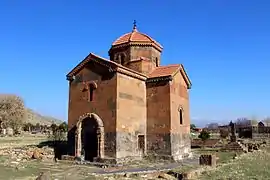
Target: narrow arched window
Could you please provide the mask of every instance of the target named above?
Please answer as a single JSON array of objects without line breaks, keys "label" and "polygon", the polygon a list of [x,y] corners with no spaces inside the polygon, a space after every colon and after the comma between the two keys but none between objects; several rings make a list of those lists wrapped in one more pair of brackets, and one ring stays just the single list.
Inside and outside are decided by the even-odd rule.
[{"label": "narrow arched window", "polygon": [[90,85],[89,94],[89,100],[87,101],[93,101],[93,97],[94,89],[93,85]]},{"label": "narrow arched window", "polygon": [[160,66],[158,64],[158,58],[156,56],[155,61],[156,67]]},{"label": "narrow arched window", "polygon": [[114,59],[115,62],[118,62],[119,58],[119,55],[117,54],[115,54]]},{"label": "narrow arched window", "polygon": [[126,55],[122,54],[120,56],[120,64],[123,65],[124,65],[125,61],[125,56]]},{"label": "narrow arched window", "polygon": [[179,119],[181,126],[183,123],[183,111],[180,107],[179,112]]},{"label": "narrow arched window", "polygon": [[96,83],[92,82],[88,84],[88,89],[87,87],[88,91],[88,98],[87,98],[89,102],[92,101],[93,101],[94,97],[94,93],[97,88],[97,87]]}]

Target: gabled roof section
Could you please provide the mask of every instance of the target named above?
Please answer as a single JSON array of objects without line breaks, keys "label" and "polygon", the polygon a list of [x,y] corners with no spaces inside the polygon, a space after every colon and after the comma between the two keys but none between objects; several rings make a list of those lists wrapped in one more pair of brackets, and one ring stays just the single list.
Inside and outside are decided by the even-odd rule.
[{"label": "gabled roof section", "polygon": [[188,89],[191,89],[192,84],[191,81],[188,76],[185,70],[183,65],[181,63],[180,67],[181,65],[180,70],[180,72],[182,75],[187,85]]},{"label": "gabled roof section", "polygon": [[149,78],[163,77],[172,75],[178,71],[180,67],[180,65],[178,64],[176,65],[160,66],[155,68],[155,70],[149,74]]},{"label": "gabled roof section", "polygon": [[101,65],[107,67],[110,72],[118,72],[127,75],[131,77],[137,78],[142,80],[146,80],[147,76],[136,71],[132,70],[117,63],[106,59],[92,53],[91,53],[82,61],[66,75],[67,77],[67,79],[72,79],[72,76],[76,75],[79,71],[85,67],[85,65],[92,61]]},{"label": "gabled roof section", "polygon": [[158,67],[152,72],[148,75],[148,81],[155,80],[172,80],[173,77],[180,71],[180,72],[184,79],[187,85],[188,89],[190,89],[192,85],[192,84],[185,70],[183,65],[181,64],[177,64],[173,65],[161,66]]},{"label": "gabled roof section", "polygon": [[[97,56],[92,53],[91,52],[88,56],[76,66],[65,76],[70,77],[71,77],[77,74],[80,70],[84,68],[86,64],[87,64],[91,61],[94,61],[95,60]],[[111,69],[111,72],[114,67],[115,69],[115,65],[114,64],[110,64],[108,63],[106,64],[109,69]],[[101,64],[104,65],[105,67],[105,64]]]}]

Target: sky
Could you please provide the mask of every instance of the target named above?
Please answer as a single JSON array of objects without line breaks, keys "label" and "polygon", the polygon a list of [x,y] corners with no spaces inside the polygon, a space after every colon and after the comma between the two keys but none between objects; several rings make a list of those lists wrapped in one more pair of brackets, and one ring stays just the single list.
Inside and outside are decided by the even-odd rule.
[{"label": "sky", "polygon": [[107,1],[103,0],[95,0],[91,1],[85,0],[61,0],[53,1],[19,0],[15,1],[0,0],[0,77],[2,77],[0,88],[0,93],[13,93],[23,97],[27,106],[40,113],[62,119],[67,121],[68,101],[68,82],[65,77],[67,73],[91,52],[107,58],[109,49],[113,41],[122,35],[132,30],[133,23],[136,19],[138,31],[149,35],[164,46],[161,65],[181,63],[183,64],[193,84],[190,94],[190,111],[193,123],[201,125],[210,122],[225,122],[241,117],[263,118],[270,115],[269,107],[270,97],[270,85],[269,81],[270,75],[270,0],[264,0],[173,0],[169,1],[139,0],[129,2],[122,0]]}]

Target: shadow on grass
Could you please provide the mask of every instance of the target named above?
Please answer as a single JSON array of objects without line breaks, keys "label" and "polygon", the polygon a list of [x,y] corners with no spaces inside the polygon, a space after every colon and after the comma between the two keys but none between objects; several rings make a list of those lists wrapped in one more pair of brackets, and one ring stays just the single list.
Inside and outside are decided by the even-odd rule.
[{"label": "shadow on grass", "polygon": [[68,131],[68,138],[67,136],[68,141],[52,140],[45,141],[40,143],[38,146],[40,148],[46,146],[50,147],[54,149],[54,152],[55,160],[57,159],[61,160],[62,155],[69,155],[74,156],[75,154],[75,135],[76,127],[74,127]]},{"label": "shadow on grass", "polygon": [[54,158],[57,159],[61,160],[62,155],[67,155],[69,153],[68,142],[66,141],[57,141],[50,140],[42,142],[37,146],[37,147],[41,148],[46,146],[50,147],[54,149]]}]

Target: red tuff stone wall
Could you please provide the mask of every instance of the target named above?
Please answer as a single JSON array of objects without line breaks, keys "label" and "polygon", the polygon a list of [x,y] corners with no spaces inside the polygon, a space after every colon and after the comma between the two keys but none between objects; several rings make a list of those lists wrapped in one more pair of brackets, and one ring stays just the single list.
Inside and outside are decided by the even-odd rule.
[{"label": "red tuff stone wall", "polygon": [[129,62],[127,67],[141,73],[146,74],[147,74],[153,71],[155,67],[155,65],[153,61],[149,60],[138,60],[134,61],[131,61]]},{"label": "red tuff stone wall", "polygon": [[[146,73],[153,70],[157,63],[157,66],[160,66],[160,60],[161,52],[150,46],[128,46],[130,47],[115,48],[111,48],[109,52],[110,58],[110,60],[120,63],[119,55],[123,55],[124,59],[123,61],[122,59],[122,65],[127,67],[133,70]],[[139,59],[140,57],[144,57],[150,60],[151,64],[142,61],[132,62],[130,61],[135,59]]]},{"label": "red tuff stone wall", "polygon": [[125,75],[119,74],[117,76],[117,114],[116,112],[117,119],[116,123],[117,135],[116,141],[117,147],[116,158],[122,158],[128,156],[139,156],[143,154],[143,149],[139,149],[138,142],[138,136],[142,135],[146,138],[146,91],[145,82],[134,78],[131,78]]},{"label": "red tuff stone wall", "polygon": [[[174,76],[172,81],[165,82],[149,83],[147,85],[147,134],[147,148],[150,155],[153,154],[159,156],[168,157],[177,160],[181,159],[186,156],[190,156],[190,123],[189,102],[187,86],[180,72]],[[183,116],[183,121],[180,125],[180,115],[179,110],[181,107]]]},{"label": "red tuff stone wall", "polygon": [[141,72],[145,74],[151,73],[155,68],[156,66],[154,62],[152,61],[142,61],[141,66]]},{"label": "red tuff stone wall", "polygon": [[124,55],[124,62],[122,62],[123,64],[121,65],[125,65],[129,62],[130,58],[130,48],[128,47],[121,47],[110,49],[109,54],[111,62],[112,61],[116,62],[120,64],[119,54],[120,55]]},{"label": "red tuff stone wall", "polygon": [[[190,153],[190,119],[189,100],[189,96],[187,86],[180,72],[175,75],[173,79],[170,83],[170,99],[171,115],[170,113],[171,121],[171,131],[172,135],[171,136],[172,154],[176,159],[181,157]],[[181,125],[180,122],[180,115],[179,110],[182,109],[182,116],[183,116],[182,120],[183,120]]]},{"label": "red tuff stone wall", "polygon": [[[104,133],[105,138],[104,140],[105,156],[111,157],[115,157],[116,155],[115,151],[116,147],[115,137],[116,135],[116,102],[117,80],[117,76],[112,74],[108,74],[104,76],[101,76],[101,72],[107,70],[102,67],[92,64],[87,67],[83,69],[76,75],[76,79],[69,83],[69,96],[68,119],[68,125],[70,133],[69,137],[69,141],[73,141],[73,137],[72,132],[75,130],[72,130],[78,121],[80,116],[86,113],[94,113],[98,115],[103,121],[105,134]],[[89,102],[87,99],[87,92],[82,91],[84,85],[82,81],[95,81],[97,85],[97,89],[94,90],[93,100]]]},{"label": "red tuff stone wall", "polygon": [[147,150],[149,155],[170,156],[171,152],[170,135],[171,124],[170,119],[170,87],[169,82],[160,82],[156,83],[148,83],[147,86]]},{"label": "red tuff stone wall", "polygon": [[130,61],[127,65],[127,67],[138,72],[141,72],[141,61]]},{"label": "red tuff stone wall", "polygon": [[159,66],[160,65],[160,61],[161,53],[159,51],[152,47],[148,47],[146,46],[142,47],[138,46],[132,46],[130,50],[130,55],[131,53],[130,58],[133,59],[137,59],[141,57],[145,57],[149,59],[154,62],[155,62],[156,58]]}]

